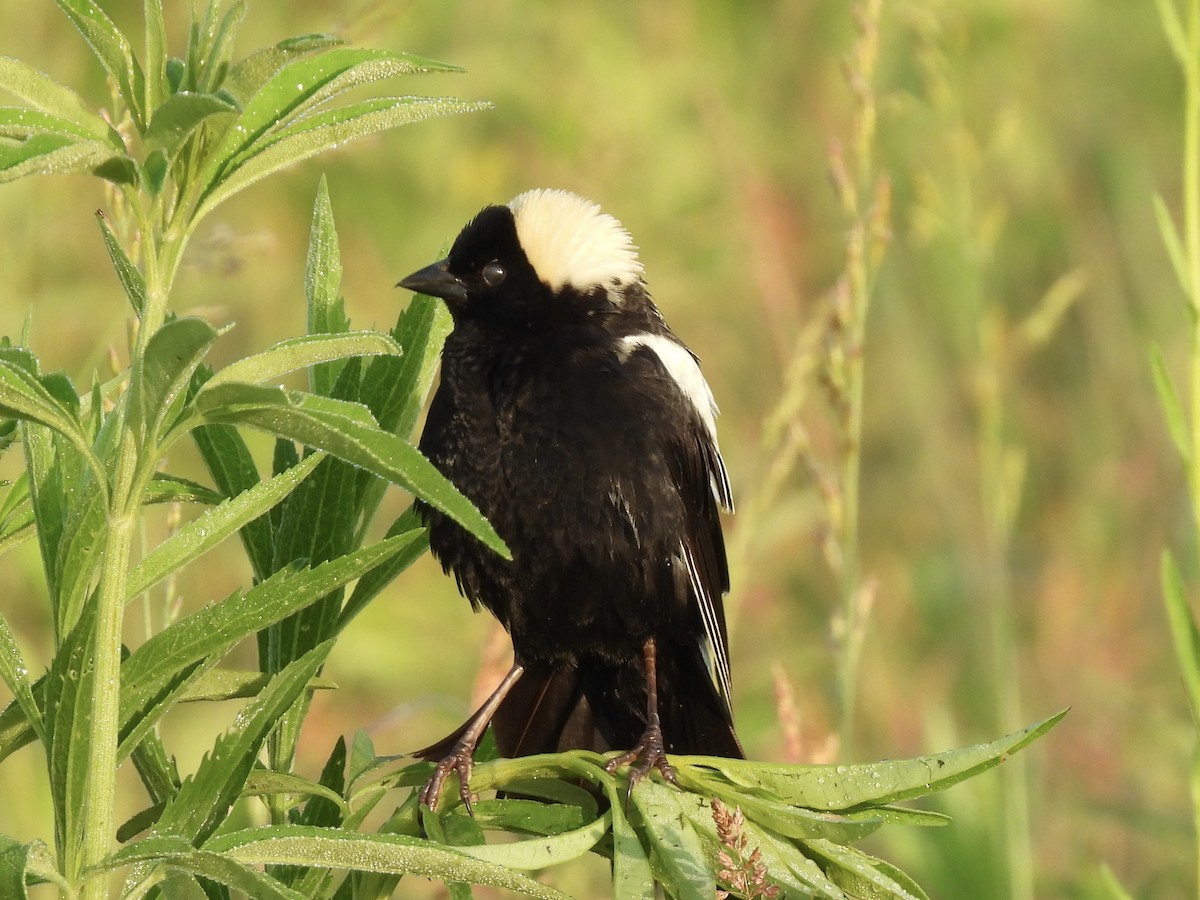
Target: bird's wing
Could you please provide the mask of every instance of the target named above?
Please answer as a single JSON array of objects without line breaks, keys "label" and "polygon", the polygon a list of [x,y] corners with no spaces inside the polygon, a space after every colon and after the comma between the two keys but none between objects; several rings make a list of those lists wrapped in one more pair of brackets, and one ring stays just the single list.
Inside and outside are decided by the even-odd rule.
[{"label": "bird's wing", "polygon": [[670,334],[638,334],[624,338],[621,346],[627,361],[649,362],[674,388],[674,396],[682,415],[666,417],[659,431],[667,447],[675,489],[682,501],[684,526],[680,533],[676,560],[684,566],[705,638],[701,647],[720,695],[727,705],[732,701],[727,634],[722,597],[729,587],[728,566],[719,515],[720,508],[732,511],[733,501],[728,475],[717,442],[715,423],[717,407],[694,354]]}]

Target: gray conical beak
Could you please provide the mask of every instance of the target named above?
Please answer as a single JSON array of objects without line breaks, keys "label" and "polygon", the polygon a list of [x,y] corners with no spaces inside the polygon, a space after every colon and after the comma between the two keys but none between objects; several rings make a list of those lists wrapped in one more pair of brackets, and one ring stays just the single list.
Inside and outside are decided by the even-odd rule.
[{"label": "gray conical beak", "polygon": [[419,293],[441,298],[453,305],[465,303],[467,299],[467,289],[461,280],[447,270],[447,260],[441,260],[410,275],[398,282],[397,286]]}]

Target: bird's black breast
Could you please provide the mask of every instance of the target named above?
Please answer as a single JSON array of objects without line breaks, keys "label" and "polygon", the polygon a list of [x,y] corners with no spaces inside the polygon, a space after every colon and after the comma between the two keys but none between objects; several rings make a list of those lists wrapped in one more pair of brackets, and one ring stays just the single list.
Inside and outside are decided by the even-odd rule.
[{"label": "bird's black breast", "polygon": [[560,661],[588,653],[623,658],[639,655],[642,642],[668,625],[682,635],[695,630],[694,617],[687,616],[687,577],[677,559],[680,536],[687,529],[687,498],[680,495],[671,448],[677,444],[672,433],[692,413],[670,379],[620,355],[609,341],[530,336],[498,343],[461,330],[452,334],[444,350],[442,376],[421,441],[421,450],[482,511],[510,547],[514,560],[504,562],[436,511],[426,510],[432,550],[472,602],[489,607],[512,633],[516,652],[524,658]]}]

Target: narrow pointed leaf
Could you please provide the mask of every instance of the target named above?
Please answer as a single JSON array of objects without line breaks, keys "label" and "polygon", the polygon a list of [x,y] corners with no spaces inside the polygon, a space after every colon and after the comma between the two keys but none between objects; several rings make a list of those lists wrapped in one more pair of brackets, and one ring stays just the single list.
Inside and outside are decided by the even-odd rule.
[{"label": "narrow pointed leaf", "polygon": [[196,129],[212,116],[237,114],[239,108],[228,99],[215,94],[188,92],[181,92],[171,96],[155,111],[145,138],[147,145],[152,148],[162,148],[169,158],[173,158],[183,143]]},{"label": "narrow pointed leaf", "polygon": [[461,495],[439,471],[412,446],[394,435],[380,430],[365,407],[302,393],[236,384],[218,386],[197,396],[195,403],[198,412],[209,422],[248,425],[297,442],[324,449],[338,457],[400,485],[462,525],[490,548],[507,556],[507,547],[470,501]]},{"label": "narrow pointed leaf", "polygon": [[570,861],[590,851],[610,829],[610,815],[606,813],[594,821],[580,828],[558,834],[526,839],[512,843],[469,845],[457,847],[461,851],[474,858],[496,863],[512,869],[525,870],[536,870]]},{"label": "narrow pointed leaf", "polygon": [[[304,896],[292,890],[267,874],[217,853],[191,847],[181,848],[174,840],[151,837],[137,841],[110,857],[98,869],[117,869],[137,862],[124,886],[121,896],[125,898],[141,898],[154,887],[162,884],[170,874],[182,871],[234,889],[241,896],[252,897],[256,900],[308,900]],[[173,898],[193,896],[180,893],[173,884],[172,890],[163,890],[163,896]],[[201,890],[199,897],[212,896]]]},{"label": "narrow pointed leaf", "polygon": [[400,347],[388,334],[372,331],[360,331],[342,334],[312,334],[282,341],[263,351],[240,360],[217,372],[206,384],[206,390],[228,382],[262,383],[275,380],[288,373],[335,360],[358,357],[401,354]]},{"label": "narrow pointed leaf", "polygon": [[1192,714],[1194,727],[1200,732],[1200,631],[1191,610],[1182,576],[1170,551],[1164,551],[1161,560],[1161,582],[1177,663]]},{"label": "narrow pointed leaf", "polygon": [[167,322],[150,339],[146,347],[139,392],[135,381],[136,396],[130,399],[136,424],[144,424],[147,440],[154,440],[176,400],[181,398],[197,368],[210,347],[219,335],[218,331],[201,318],[186,317]]},{"label": "narrow pointed leaf", "polygon": [[335,805],[344,815],[348,815],[350,811],[346,801],[338,794],[327,787],[310,781],[300,776],[289,773],[275,772],[263,768],[251,772],[246,781],[242,792],[242,796],[255,796],[273,794],[287,794],[301,796],[319,797]]},{"label": "narrow pointed leaf", "polygon": [[140,317],[145,306],[146,290],[144,278],[141,272],[128,256],[109,226],[102,211],[97,211],[96,215],[109,256],[119,280],[136,315]]},{"label": "narrow pointed leaf", "polygon": [[147,555],[130,574],[127,600],[131,600],[202,555],[280,502],[313,471],[324,455],[317,453],[309,456],[298,465],[216,506],[184,525]]},{"label": "narrow pointed leaf", "polygon": [[145,127],[143,75],[127,39],[94,0],[56,0],[57,4],[72,21],[108,74],[117,85],[140,131]]},{"label": "narrow pointed leaf", "polygon": [[314,866],[368,872],[413,875],[445,881],[493,886],[548,900],[566,900],[567,895],[502,866],[472,858],[457,848],[449,848],[421,838],[388,834],[363,835],[346,831],[306,826],[279,825],[248,829],[219,836],[208,843],[207,848],[251,865],[287,865]]},{"label": "narrow pointed leaf", "polygon": [[1188,465],[1191,461],[1191,438],[1188,425],[1176,387],[1168,371],[1165,356],[1160,344],[1155,343],[1151,349],[1151,368],[1156,390],[1166,421],[1170,435],[1180,456]]},{"label": "narrow pointed leaf", "polygon": [[147,487],[143,500],[144,504],[175,503],[216,505],[226,500],[225,496],[211,488],[178,476],[160,472],[155,475]]},{"label": "narrow pointed leaf", "polygon": [[162,104],[164,91],[169,91],[166,72],[166,31],[161,0],[143,0],[143,16],[145,23],[145,109],[152,115]]},{"label": "narrow pointed leaf", "polygon": [[0,676],[8,687],[24,714],[27,721],[43,744],[47,744],[47,735],[40,708],[35,700],[29,678],[28,668],[16,643],[15,638],[5,618],[0,613]]},{"label": "narrow pointed leaf", "polygon": [[257,51],[232,65],[223,86],[244,103],[252,98],[270,78],[291,61],[303,55],[344,45],[344,41],[337,36],[326,34],[314,34],[284,40],[274,46]]},{"label": "narrow pointed leaf", "polygon": [[374,100],[304,118],[260,146],[255,144],[215,182],[198,207],[195,217],[200,218],[230,197],[260,180],[294,164],[358,138],[431,118],[487,109],[491,104],[447,98],[410,97]]},{"label": "narrow pointed leaf", "polygon": [[208,53],[201,70],[198,86],[201,90],[210,91],[217,89],[231,61],[235,39],[245,17],[247,8],[245,0],[236,0],[227,10],[212,35]]},{"label": "narrow pointed leaf", "polygon": [[295,700],[323,663],[333,643],[327,642],[318,646],[275,676],[261,694],[247,705],[231,728],[218,739],[211,752],[201,762],[195,774],[187,779],[174,799],[168,804],[154,830],[155,835],[178,835],[198,844],[207,839],[223,821],[229,809],[240,793],[253,766],[259,749],[279,717]]},{"label": "narrow pointed leaf", "polygon": [[376,596],[402,572],[408,568],[429,549],[427,532],[414,510],[410,508],[396,520],[387,532],[387,537],[402,534],[413,534],[413,540],[407,547],[360,579],[339,614],[336,630],[340,631]]},{"label": "narrow pointed leaf", "polygon": [[854,765],[820,766],[776,764],[723,759],[715,757],[674,757],[673,761],[681,768],[694,765],[720,772],[734,784],[765,791],[785,802],[820,810],[846,809],[863,804],[884,804],[934,793],[997,765],[1047,732],[1067,714],[1065,710],[1036,724],[993,741],[958,750],[906,760]]},{"label": "narrow pointed leaf", "polygon": [[918,894],[911,893],[906,887],[876,866],[879,860],[852,847],[825,840],[815,840],[803,842],[808,851],[822,859],[827,876],[852,897],[877,897],[892,900],[929,900],[923,891]]},{"label": "narrow pointed leaf", "polygon": [[386,560],[413,539],[411,535],[400,535],[303,571],[283,570],[243,593],[238,592],[221,602],[209,605],[183,618],[153,636],[134,651],[122,666],[122,708],[135,709],[162,690],[176,671],[192,662],[219,651],[293,613]]},{"label": "narrow pointed leaf", "polygon": [[16,96],[37,110],[71,122],[85,134],[99,141],[110,140],[111,129],[105,120],[85,104],[81,97],[71,89],[42,72],[15,58],[0,55],[0,89]]},{"label": "narrow pointed leaf", "polygon": [[77,140],[96,140],[86,127],[52,114],[24,107],[0,107],[0,136],[20,140],[39,134],[52,134],[70,137]]},{"label": "narrow pointed leaf", "polygon": [[79,140],[69,135],[57,134],[35,134],[23,142],[13,145],[0,144],[0,183],[9,182],[28,175],[37,174],[67,174],[91,171],[114,157],[116,153],[109,144],[96,140]]},{"label": "narrow pointed leaf", "polygon": [[[221,668],[207,671],[189,684],[179,697],[179,702],[208,702],[250,698],[260,693],[270,680],[270,674],[257,670],[234,670]],[[314,677],[306,687],[306,691],[333,690],[337,688],[336,683],[322,677]]]},{"label": "narrow pointed leaf", "polygon": [[[306,260],[304,283],[309,334],[344,334],[350,329],[339,294],[342,271],[338,242],[326,179],[322,176],[319,183],[313,214]],[[339,359],[313,366],[309,375],[309,391],[322,396],[331,396],[343,365]]]}]

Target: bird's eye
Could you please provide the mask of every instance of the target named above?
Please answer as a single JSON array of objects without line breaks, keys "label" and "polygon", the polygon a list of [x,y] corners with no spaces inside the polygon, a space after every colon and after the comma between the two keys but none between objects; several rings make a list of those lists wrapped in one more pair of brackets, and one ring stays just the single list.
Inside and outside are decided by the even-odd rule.
[{"label": "bird's eye", "polygon": [[493,260],[482,267],[481,272],[481,276],[484,282],[490,287],[494,287],[503,282],[506,276],[506,272],[503,266],[497,261]]}]

